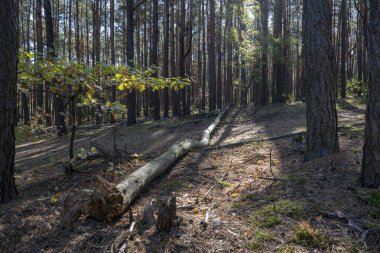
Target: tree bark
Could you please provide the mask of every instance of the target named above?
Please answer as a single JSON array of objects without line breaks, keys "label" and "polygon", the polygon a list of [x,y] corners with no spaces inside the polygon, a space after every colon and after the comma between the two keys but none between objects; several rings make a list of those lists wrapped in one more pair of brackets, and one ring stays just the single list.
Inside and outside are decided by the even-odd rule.
[{"label": "tree bark", "polygon": [[[170,0],[165,0],[165,29],[163,51],[163,77],[168,78],[169,76],[169,46],[170,28],[169,30],[170,24],[170,17],[169,12],[170,4]],[[163,117],[165,118],[169,117],[169,88],[165,86],[163,93]]]},{"label": "tree bark", "polygon": [[380,187],[380,133],[379,129],[380,123],[380,3],[376,0],[369,0],[369,19],[367,31],[369,65],[369,85],[366,116],[365,139],[363,154],[361,181],[362,185],[366,187],[376,188]]},{"label": "tree bark", "polygon": [[209,92],[209,111],[214,111],[216,108],[216,76],[215,55],[215,6],[215,2],[214,0],[210,0],[210,9],[209,16],[210,14],[209,29],[208,33],[209,37],[208,59],[209,75],[209,84],[208,88]]},{"label": "tree bark", "polygon": [[99,178],[99,186],[95,191],[91,192],[87,190],[79,193],[70,194],[66,199],[64,205],[64,223],[66,227],[70,227],[75,220],[82,214],[89,215],[98,220],[112,220],[124,213],[127,208],[131,203],[146,186],[170,167],[173,163],[186,154],[191,150],[208,147],[212,134],[226,112],[226,110],[219,114],[215,120],[203,133],[200,141],[191,139],[187,139],[170,147],[166,152],[145,165],[141,167],[131,174],[119,184],[115,186],[107,182],[103,179]]},{"label": "tree bark", "polygon": [[346,0],[342,0],[341,7],[341,36],[340,40],[341,44],[341,67],[340,71],[341,77],[341,97],[344,98],[346,97],[346,86],[347,74],[346,70],[347,54],[347,4]]},{"label": "tree bark", "polygon": [[[36,22],[37,42],[37,59],[42,59],[43,57],[43,37],[42,32],[43,34],[42,17],[42,0],[37,0],[36,5]],[[37,109],[41,111],[39,112],[42,113],[43,109],[43,87],[42,83],[37,85]]]},{"label": "tree bark", "polygon": [[[116,64],[115,53],[115,38],[114,34],[115,28],[115,9],[114,0],[110,0],[110,42],[111,60],[111,64],[114,65]],[[116,86],[114,85],[112,85],[111,96],[111,100],[112,102],[116,102]],[[115,114],[111,112],[111,116],[110,123],[113,124],[115,123]]]},{"label": "tree bark", "polygon": [[[171,47],[170,59],[171,77],[175,77],[176,75],[176,68],[175,41],[175,28],[174,28],[175,6],[174,0],[171,0],[171,5],[170,26],[170,49]],[[178,93],[177,91],[173,89],[172,92],[172,111],[173,117],[177,117],[178,115]]]},{"label": "tree bark", "polygon": [[262,47],[261,54],[261,65],[262,63],[261,72],[261,88],[259,104],[264,105],[268,103],[268,15],[269,11],[268,2],[267,0],[261,0],[260,4],[261,10],[261,27],[262,31],[261,40]]},{"label": "tree bark", "polygon": [[[134,4],[135,0],[130,0],[126,2],[127,11],[126,9],[127,19],[127,36],[126,34],[127,42],[127,51],[126,49],[127,57],[127,65],[132,68],[134,67]],[[136,91],[135,89],[131,89],[128,93],[127,98],[127,110],[128,108],[127,117],[127,125],[132,125],[136,124]]]},{"label": "tree bark", "polygon": [[[43,5],[45,13],[46,33],[47,55],[48,59],[54,60],[55,54],[54,38],[53,25],[51,8],[51,4],[50,0],[44,0]],[[63,98],[59,94],[55,94],[54,97],[55,122],[58,137],[67,133],[64,111],[64,105]],[[47,83],[46,86],[50,86]]]},{"label": "tree bark", "polygon": [[[158,62],[157,58],[158,54],[158,38],[159,34],[158,23],[158,0],[153,0],[152,19],[152,38],[150,56],[150,66],[155,68],[158,67]],[[151,97],[152,101],[153,111],[153,116],[155,121],[160,120],[160,103],[158,90],[152,90]],[[153,76],[157,77],[157,70],[158,69],[154,70]]]},{"label": "tree bark", "polygon": [[216,96],[217,104],[217,108],[220,109],[223,107],[223,92],[222,88],[223,84],[222,75],[222,36],[223,26],[222,28],[223,20],[223,2],[222,0],[220,1],[219,14],[218,37],[217,52],[218,57],[217,62],[218,67],[217,74],[217,92]]},{"label": "tree bark", "polygon": [[272,60],[273,64],[272,71],[272,82],[271,91],[272,103],[284,103],[283,94],[283,85],[282,64],[283,57],[282,52],[282,32],[283,28],[282,26],[283,22],[283,17],[282,15],[284,6],[283,5],[283,0],[276,0],[274,10],[274,21],[273,36],[274,36]]},{"label": "tree bark", "polygon": [[322,0],[304,0],[304,22],[303,33],[304,55],[304,74],[303,76],[306,88],[306,105],[307,129],[305,161],[307,161],[329,155],[339,150],[337,130],[336,91],[333,84],[334,80],[333,74],[334,68],[334,53],[332,43],[332,33],[331,12],[329,2]]},{"label": "tree bark", "polygon": [[19,38],[19,22],[18,1],[14,0],[2,0],[0,3],[0,63],[0,204],[8,202],[16,198],[17,192],[14,179],[15,157],[15,135],[14,131],[17,123],[17,113],[16,109],[17,93],[17,68],[18,60]]}]

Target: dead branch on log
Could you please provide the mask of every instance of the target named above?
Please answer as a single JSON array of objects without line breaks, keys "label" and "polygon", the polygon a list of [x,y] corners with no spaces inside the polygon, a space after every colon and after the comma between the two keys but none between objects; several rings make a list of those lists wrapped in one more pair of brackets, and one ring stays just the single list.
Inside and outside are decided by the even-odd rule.
[{"label": "dead branch on log", "polygon": [[[223,110],[214,121],[203,133],[199,141],[192,139],[187,139],[172,146],[164,153],[138,169],[116,186],[109,183],[104,180],[99,178],[99,188],[84,196],[84,199],[79,199],[74,196],[69,195],[65,202],[64,213],[65,225],[71,224],[81,215],[88,215],[98,220],[111,220],[116,218],[123,214],[131,203],[146,186],[170,167],[176,160],[193,150],[207,147],[210,143],[211,135],[214,131],[228,110]],[[81,203],[79,206],[77,203]]]}]

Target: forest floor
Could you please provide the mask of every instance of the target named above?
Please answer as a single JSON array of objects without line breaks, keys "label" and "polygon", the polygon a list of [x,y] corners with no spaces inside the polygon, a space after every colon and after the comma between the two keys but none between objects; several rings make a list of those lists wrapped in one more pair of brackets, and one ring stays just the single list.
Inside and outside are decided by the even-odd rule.
[{"label": "forest floor", "polygon": [[[181,159],[159,178],[150,184],[147,188],[131,205],[132,213],[139,219],[145,206],[153,199],[166,198],[175,192],[179,208],[177,214],[182,222],[169,233],[158,233],[152,230],[145,230],[138,223],[135,229],[137,233],[127,243],[128,252],[342,252],[380,252],[380,192],[360,188],[359,179],[363,140],[365,105],[360,100],[348,99],[339,101],[338,105],[339,125],[344,126],[339,130],[340,150],[338,154],[303,164],[304,139],[301,135],[269,141],[261,140],[305,130],[305,105],[301,103],[266,106],[255,110],[251,107],[231,109],[216,130],[211,143],[211,148],[193,151]],[[116,183],[149,160],[159,155],[174,143],[186,138],[199,138],[202,132],[217,116],[212,114],[204,114],[180,120],[165,120],[157,123],[148,122],[131,127],[121,125],[94,129],[84,128],[77,136],[76,149],[90,150],[94,145],[107,157],[86,162],[71,175],[65,175],[63,166],[68,154],[68,136],[59,138],[46,134],[34,137],[17,145],[16,170],[16,182],[20,195],[16,201],[0,207],[0,252],[111,252],[111,246],[121,233],[129,229],[130,221],[127,213],[113,222],[98,222],[86,217],[81,217],[70,230],[61,228],[63,203],[68,193],[74,189],[95,188],[95,176],[100,175],[110,182]],[[257,138],[257,142],[226,146],[222,145],[247,140]],[[207,213],[209,217],[208,223],[203,222]],[[361,228],[368,232],[360,233]]]}]

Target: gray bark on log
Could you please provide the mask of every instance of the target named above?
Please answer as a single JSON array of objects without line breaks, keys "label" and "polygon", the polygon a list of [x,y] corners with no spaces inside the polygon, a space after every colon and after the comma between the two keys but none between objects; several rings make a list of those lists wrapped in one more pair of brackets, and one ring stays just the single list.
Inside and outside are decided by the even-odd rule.
[{"label": "gray bark on log", "polygon": [[206,147],[210,144],[211,135],[227,111],[223,110],[215,120],[203,133],[200,141],[191,139],[187,139],[170,147],[166,152],[135,171],[119,184],[115,186],[107,182],[103,179],[99,177],[99,187],[94,191],[90,195],[87,189],[84,194],[78,193],[69,194],[64,203],[64,226],[71,227],[74,221],[81,215],[88,215],[98,220],[111,220],[116,218],[123,214],[129,205],[148,184],[168,169],[176,160],[193,150]]}]

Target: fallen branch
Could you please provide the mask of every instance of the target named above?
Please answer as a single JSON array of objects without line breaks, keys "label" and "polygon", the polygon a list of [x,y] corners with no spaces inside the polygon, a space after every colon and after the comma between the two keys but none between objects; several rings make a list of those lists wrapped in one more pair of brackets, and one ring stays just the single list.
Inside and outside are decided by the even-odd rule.
[{"label": "fallen branch", "polygon": [[[257,142],[270,141],[287,138],[294,137],[301,135],[305,135],[307,131],[300,131],[298,132],[292,133],[279,136],[277,136],[265,138],[257,139],[259,138],[250,138],[242,141],[231,143],[222,144],[215,146],[206,147],[205,149],[208,150],[212,150],[224,148],[229,148]],[[362,126],[366,124],[364,123],[354,123],[356,124],[338,126],[338,130],[339,130],[343,128],[358,126]]]},{"label": "fallen branch", "polygon": [[64,224],[69,227],[82,215],[88,215],[98,220],[111,220],[118,217],[124,213],[127,208],[131,203],[146,186],[165,171],[181,157],[193,150],[206,147],[210,144],[211,135],[227,111],[223,110],[215,120],[203,133],[200,141],[189,139],[183,141],[172,146],[164,153],[138,169],[116,186],[107,182],[103,178],[98,178],[99,184],[96,190],[90,192],[87,190],[85,195],[81,194],[72,194],[67,197],[64,204]]},{"label": "fallen branch", "polygon": [[377,245],[380,241],[380,230],[378,229],[369,229],[361,226],[359,222],[355,219],[347,215],[340,211],[331,212],[323,211],[322,212],[321,210],[317,212],[322,215],[324,217],[331,219],[333,219],[344,222],[360,234],[359,240],[367,244],[372,244]]}]

